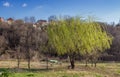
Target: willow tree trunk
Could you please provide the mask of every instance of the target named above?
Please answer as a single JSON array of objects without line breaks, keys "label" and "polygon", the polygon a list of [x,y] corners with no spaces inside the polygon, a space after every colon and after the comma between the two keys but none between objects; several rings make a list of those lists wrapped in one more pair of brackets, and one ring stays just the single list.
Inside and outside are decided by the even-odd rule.
[{"label": "willow tree trunk", "polygon": [[75,64],[73,59],[70,61],[71,65],[71,69],[74,69],[75,68]]},{"label": "willow tree trunk", "polygon": [[75,61],[74,56],[69,56],[70,60],[70,64],[72,70],[73,69],[75,68]]}]

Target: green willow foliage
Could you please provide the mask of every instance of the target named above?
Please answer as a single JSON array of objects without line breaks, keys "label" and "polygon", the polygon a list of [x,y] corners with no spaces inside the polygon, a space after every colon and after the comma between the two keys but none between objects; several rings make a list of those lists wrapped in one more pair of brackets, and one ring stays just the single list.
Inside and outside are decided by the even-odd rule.
[{"label": "green willow foliage", "polygon": [[112,38],[109,36],[107,34],[104,30],[102,30],[101,26],[97,23],[93,21],[90,19],[84,20],[84,21],[78,17],[74,17],[70,19],[66,19],[62,18],[57,21],[50,22],[47,28],[47,32],[49,37],[49,43],[54,46],[57,51],[57,53],[61,55],[61,54],[72,53],[77,53],[84,54],[88,53],[88,54],[94,51],[98,50],[102,52],[103,51],[108,48],[110,48],[110,44],[112,43]]}]

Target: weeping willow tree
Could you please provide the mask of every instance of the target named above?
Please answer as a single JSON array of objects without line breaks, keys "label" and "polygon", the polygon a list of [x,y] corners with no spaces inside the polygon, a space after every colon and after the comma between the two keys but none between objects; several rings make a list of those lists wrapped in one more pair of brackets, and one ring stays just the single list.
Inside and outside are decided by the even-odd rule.
[{"label": "weeping willow tree", "polygon": [[70,60],[71,68],[74,69],[75,65],[75,59],[76,55],[74,54],[80,54],[84,55],[85,54],[89,54],[96,51],[97,52],[96,50],[98,50],[102,52],[103,51],[108,48],[110,48],[110,43],[111,45],[112,38],[108,36],[106,32],[103,30],[102,30],[101,26],[97,23],[93,21],[89,18],[85,20],[83,20],[79,17],[73,17],[69,19],[61,18],[59,18],[58,21],[52,22],[50,22],[47,28],[47,31],[49,39],[49,44],[51,44],[56,50],[59,55],[68,54]]}]

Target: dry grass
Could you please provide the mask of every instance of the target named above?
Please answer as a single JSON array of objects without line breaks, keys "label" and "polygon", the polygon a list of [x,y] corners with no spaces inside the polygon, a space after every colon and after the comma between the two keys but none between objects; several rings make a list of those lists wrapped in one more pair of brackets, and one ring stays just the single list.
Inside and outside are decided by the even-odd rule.
[{"label": "dry grass", "polygon": [[[95,69],[95,67],[91,67],[89,63],[89,66],[87,67],[85,67],[85,65],[81,63],[77,63],[76,65],[76,69],[72,70],[68,69],[70,70],[67,69],[68,63],[64,63],[61,65],[57,64],[53,64],[53,65],[52,67],[50,63],[49,66],[50,70],[49,71],[44,69],[46,69],[46,63],[44,62],[31,62],[31,68],[33,69],[32,72],[35,72],[33,73],[37,75],[34,77],[43,77],[43,75],[45,75],[44,77],[53,77],[51,76],[56,77],[120,77],[120,63],[99,63]],[[17,61],[13,60],[15,61],[12,60],[10,61],[0,61],[0,68],[16,68],[17,66]],[[28,69],[27,68],[27,62],[23,61],[20,64],[20,68]],[[18,74],[14,77],[17,77],[17,75],[22,74],[26,75],[26,73],[15,73]],[[37,76],[40,74],[42,73],[42,75],[41,76]],[[46,76],[47,74],[50,76]],[[29,73],[28,71],[27,74]],[[25,72],[24,70],[23,72]],[[49,75],[50,73],[51,75]],[[63,76],[64,75],[66,76]]]}]

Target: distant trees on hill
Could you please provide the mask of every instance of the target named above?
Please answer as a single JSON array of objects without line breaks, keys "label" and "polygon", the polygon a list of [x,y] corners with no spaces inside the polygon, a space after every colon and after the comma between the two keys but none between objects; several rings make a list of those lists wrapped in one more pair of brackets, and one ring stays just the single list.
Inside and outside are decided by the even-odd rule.
[{"label": "distant trees on hill", "polygon": [[[20,20],[22,19],[16,20],[10,24],[9,24],[6,22],[0,22],[0,56],[6,54],[6,53],[10,55],[10,59],[11,58],[17,59],[18,63],[18,69],[20,64],[21,59],[27,60],[28,62],[28,67],[30,70],[30,62],[36,55],[39,56],[34,59],[40,59],[41,56],[45,56],[47,61],[48,61],[49,57],[53,57],[52,56],[62,59],[62,58],[65,59],[69,56],[70,61],[71,65],[71,69],[75,67],[74,62],[75,64],[75,60],[86,60],[86,66],[88,62],[91,62],[96,64],[98,60],[102,61],[113,60],[118,61],[120,60],[119,55],[120,57],[120,25],[114,26],[111,24],[102,23],[89,20],[83,20],[78,18],[80,17],[75,17],[65,16],[58,19],[56,16],[50,16],[48,22],[43,20],[36,22],[35,18],[33,17],[27,18],[26,16],[25,20]],[[43,21],[44,25],[40,23],[42,23]]]}]

